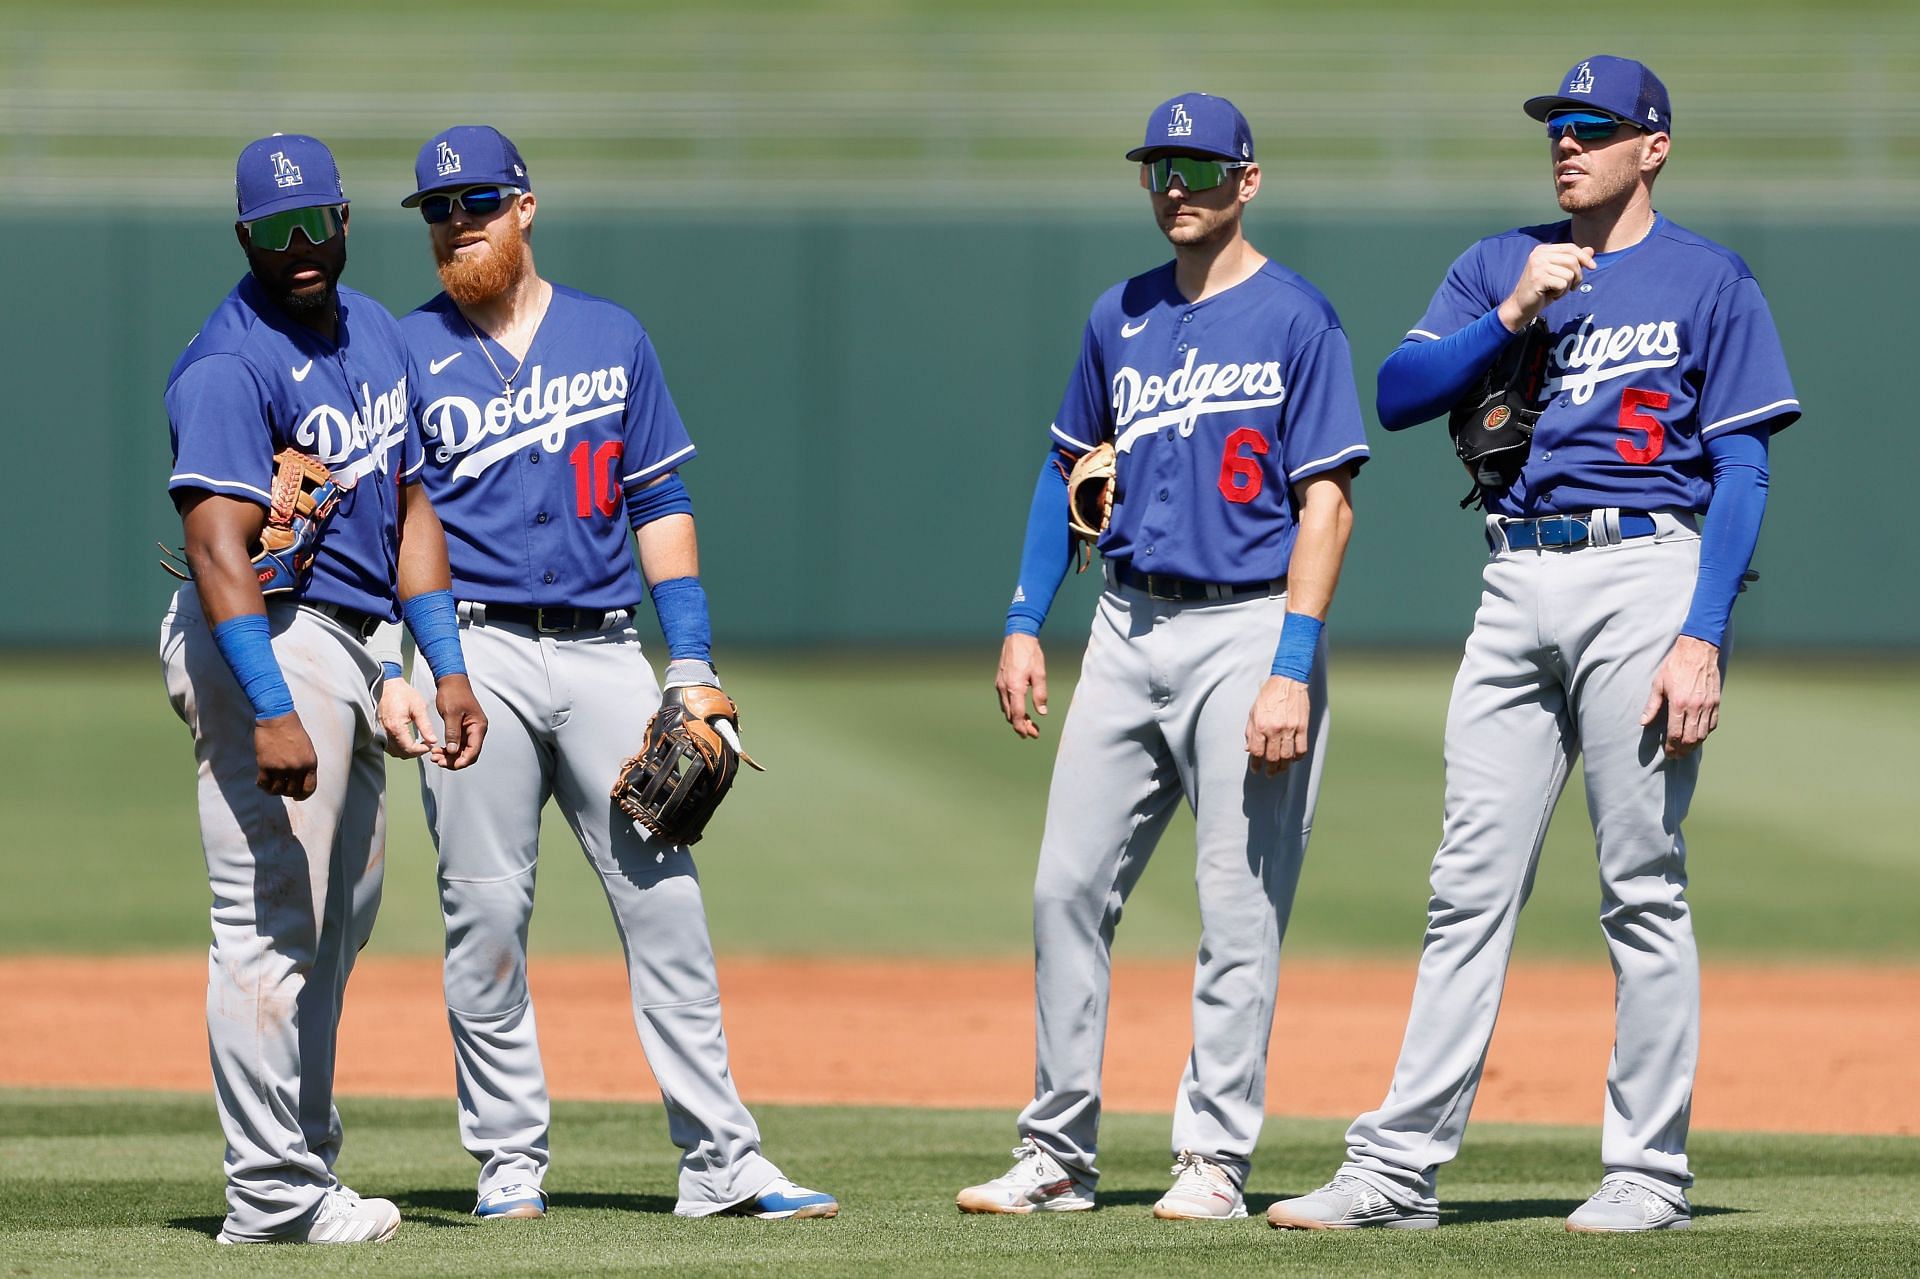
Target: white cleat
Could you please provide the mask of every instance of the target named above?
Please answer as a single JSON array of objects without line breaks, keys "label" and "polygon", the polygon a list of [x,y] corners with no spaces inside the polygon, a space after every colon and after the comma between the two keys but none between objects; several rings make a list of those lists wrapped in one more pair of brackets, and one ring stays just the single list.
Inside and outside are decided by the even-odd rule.
[{"label": "white cleat", "polygon": [[959,1210],[966,1213],[1023,1214],[1090,1210],[1096,1207],[1093,1198],[1078,1191],[1069,1175],[1056,1159],[1031,1138],[1026,1138],[1012,1152],[1016,1159],[1014,1166],[1002,1177],[961,1190],[955,1199]]},{"label": "white cleat", "polygon": [[1165,1220],[1221,1220],[1246,1218],[1247,1212],[1241,1190],[1224,1167],[1202,1156],[1183,1150],[1177,1156],[1171,1171],[1176,1178],[1175,1184],[1153,1207],[1153,1217]]},{"label": "white cleat", "polygon": [[1566,1230],[1577,1233],[1600,1233],[1687,1229],[1691,1226],[1690,1208],[1683,1194],[1679,1204],[1641,1184],[1623,1177],[1607,1177],[1592,1197],[1566,1219]]},{"label": "white cleat", "polygon": [[223,1229],[217,1237],[219,1244],[282,1243],[342,1244],[365,1243],[383,1243],[393,1238],[401,1225],[401,1215],[393,1203],[385,1199],[361,1197],[346,1186],[337,1186],[326,1191],[304,1234],[273,1239],[253,1239],[231,1236]]}]

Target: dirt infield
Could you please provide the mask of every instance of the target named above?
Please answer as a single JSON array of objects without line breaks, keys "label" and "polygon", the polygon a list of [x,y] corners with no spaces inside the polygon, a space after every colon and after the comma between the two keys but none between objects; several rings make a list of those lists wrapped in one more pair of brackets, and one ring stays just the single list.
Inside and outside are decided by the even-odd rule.
[{"label": "dirt infield", "polygon": [[[1031,1091],[1031,968],[1026,962],[723,960],[721,975],[734,1072],[750,1102],[991,1107],[1013,1114]],[[1920,968],[1822,967],[1709,969],[1704,978],[1703,1058],[1696,1095],[1696,1128],[1920,1135],[1920,1095],[1912,1087],[1912,1063],[1920,1059]],[[206,1090],[209,1086],[203,1019],[205,959],[168,956],[125,959],[43,957],[0,960],[0,1003],[12,1032],[0,1042],[0,1086]],[[1412,985],[1412,964],[1311,960],[1283,964],[1267,1106],[1273,1114],[1348,1117],[1379,1102],[1389,1077]],[[1612,975],[1603,965],[1517,967],[1511,978],[1475,1114],[1487,1120],[1596,1124],[1611,1037]],[[436,960],[368,959],[355,974],[348,996],[338,1078],[345,1093],[450,1098],[453,1083]],[[631,1026],[623,972],[617,959],[536,957],[532,979],[552,1091],[558,1098],[652,1100],[657,1096]],[[1117,1110],[1168,1112],[1188,1044],[1189,965],[1118,963],[1105,1074],[1106,1105]]]}]

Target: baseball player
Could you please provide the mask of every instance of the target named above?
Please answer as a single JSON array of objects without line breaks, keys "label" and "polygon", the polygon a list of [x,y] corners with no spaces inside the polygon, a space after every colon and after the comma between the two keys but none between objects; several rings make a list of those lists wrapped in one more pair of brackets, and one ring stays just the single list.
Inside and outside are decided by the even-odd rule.
[{"label": "baseball player", "polygon": [[1331,304],[1301,276],[1261,255],[1244,237],[1241,216],[1262,185],[1248,122],[1228,100],[1195,92],[1155,108],[1133,159],[1175,259],[1111,288],[1094,303],[1037,485],[996,681],[1003,714],[1019,737],[1034,738],[1049,705],[1038,633],[1070,558],[1066,464],[1109,443],[1117,457],[1110,522],[1098,541],[1106,579],[1055,765],[1034,890],[1037,1050],[1035,1097],[1019,1117],[1015,1166],[1004,1175],[958,1193],[962,1212],[1023,1213],[1093,1209],[1111,943],[1122,909],[1179,800],[1197,815],[1196,880],[1202,924],[1193,998],[1193,1047],[1175,1100],[1173,1187],[1153,1207],[1157,1218],[1214,1220],[1246,1216],[1242,1191],[1261,1124],[1279,948],[1309,835],[1328,724],[1322,629],[1351,529],[1350,478],[1368,455],[1346,339]]},{"label": "baseball player", "polygon": [[[439,853],[439,882],[446,927],[445,992],[454,1046],[463,1144],[481,1162],[475,1215],[494,1219],[544,1216],[550,1108],[526,978],[526,935],[533,904],[541,809],[554,798],[601,878],[626,952],[635,1022],[681,1152],[677,1214],[694,1217],[732,1211],[765,1219],[833,1217],[834,1197],[795,1186],[761,1153],[759,1133],[730,1076],[715,967],[694,860],[686,848],[653,842],[614,806],[610,789],[662,697],[631,620],[645,589],[635,569],[632,534],[670,654],[664,687],[718,686],[689,495],[675,471],[695,456],[645,329],[619,305],[546,281],[536,272],[530,240],[538,208],[527,167],[512,141],[488,126],[455,126],[431,138],[418,153],[416,191],[402,202],[423,214],[444,291],[401,321],[411,355],[413,406],[424,435],[426,485],[444,509],[466,658],[496,730],[483,764],[463,774],[423,767],[425,809]],[[404,753],[438,753],[446,747],[423,699],[427,678],[416,662],[412,688],[390,678],[381,713]]]},{"label": "baseball player", "polygon": [[[348,206],[331,153],[308,135],[275,135],[247,145],[237,160],[238,238],[251,270],[217,307],[174,366],[165,393],[175,464],[168,488],[182,516],[191,581],[176,592],[163,624],[160,651],[171,703],[194,737],[202,838],[213,897],[207,1017],[216,1100],[226,1138],[227,1204],[220,1243],[386,1241],[401,1222],[391,1201],[359,1197],[332,1175],[343,1133],[331,1098],[336,1035],[346,981],[378,910],[384,849],[384,770],[374,696],[381,670],[364,641],[400,602],[436,677],[445,766],[461,768],[477,757],[486,722],[463,670],[441,531],[419,482],[420,444],[409,428],[406,354],[397,321],[375,301],[337,283],[345,264]],[[323,465],[343,494],[329,519],[315,522],[311,566],[301,571],[251,559],[278,497],[275,455],[290,448]]]},{"label": "baseball player", "polygon": [[1433,864],[1428,926],[1406,1036],[1386,1102],[1350,1128],[1347,1164],[1327,1187],[1269,1209],[1275,1227],[1436,1226],[1436,1170],[1457,1153],[1492,1035],[1513,934],[1552,811],[1576,757],[1582,757],[1601,883],[1601,922],[1617,977],[1616,1034],[1605,1102],[1600,1189],[1567,1219],[1570,1231],[1672,1230],[1690,1225],[1685,1145],[1698,1043],[1699,993],[1681,826],[1695,788],[1702,742],[1716,725],[1730,612],[1756,541],[1766,498],[1768,438],[1801,415],[1774,326],[1760,288],[1739,256],[1657,214],[1650,192],[1669,155],[1673,123],[1666,89],[1646,66],[1602,55],[1576,64],[1556,92],[1527,100],[1525,112],[1546,123],[1552,179],[1565,220],[1481,239],[1454,263],[1421,320],[1379,372],[1379,417],[1392,430],[1445,413],[1523,328],[1543,316],[1549,341],[1541,409],[1525,464],[1509,487],[1489,490],[1483,596],[1452,693],[1446,731],[1445,833]]}]

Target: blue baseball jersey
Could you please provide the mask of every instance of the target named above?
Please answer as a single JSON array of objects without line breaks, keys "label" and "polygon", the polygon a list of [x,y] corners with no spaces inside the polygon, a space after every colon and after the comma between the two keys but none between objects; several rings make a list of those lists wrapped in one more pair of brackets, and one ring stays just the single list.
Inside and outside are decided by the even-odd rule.
[{"label": "blue baseball jersey", "polygon": [[[1712,467],[1704,445],[1717,432],[1740,429],[1780,431],[1799,418],[1800,410],[1768,305],[1749,269],[1736,253],[1660,217],[1640,244],[1600,257],[1580,286],[1542,312],[1552,335],[1540,414],[1527,464],[1511,489],[1487,497],[1490,511],[1524,517],[1599,508],[1706,510],[1712,494]],[[1510,293],[1536,245],[1569,242],[1571,223],[1517,229],[1481,240],[1456,260],[1409,341],[1443,338],[1492,311]]]},{"label": "blue baseball jersey", "polygon": [[[625,495],[681,466],[696,454],[669,392],[649,337],[637,318],[613,302],[557,285],[523,364],[471,327],[444,292],[400,321],[412,356],[414,408],[423,438],[425,483],[446,527],[454,593],[461,599],[490,603],[613,610],[632,607],[644,597],[625,509]],[[502,380],[521,364],[510,393]]]},{"label": "blue baseball jersey", "polygon": [[1105,557],[1130,563],[1138,571],[1222,583],[1256,582],[1285,576],[1297,530],[1296,483],[1338,467],[1358,467],[1369,455],[1346,337],[1330,302],[1302,277],[1270,260],[1246,281],[1199,302],[1188,301],[1177,289],[1173,263],[1118,284],[1094,302],[1080,355],[1050,432],[1057,444],[1077,454],[1112,440],[1118,457],[1112,518],[1098,546]]},{"label": "blue baseball jersey", "polygon": [[345,286],[338,287],[337,340],[331,341],[289,317],[249,273],[225,298],[173,366],[165,393],[174,457],[169,492],[200,490],[270,506],[274,455],[289,447],[319,458],[342,483],[352,483],[322,533],[310,572],[291,591],[295,599],[337,604],[390,620],[397,619],[398,485],[416,481],[421,465],[420,442],[409,427],[407,354],[398,323],[377,301]]}]

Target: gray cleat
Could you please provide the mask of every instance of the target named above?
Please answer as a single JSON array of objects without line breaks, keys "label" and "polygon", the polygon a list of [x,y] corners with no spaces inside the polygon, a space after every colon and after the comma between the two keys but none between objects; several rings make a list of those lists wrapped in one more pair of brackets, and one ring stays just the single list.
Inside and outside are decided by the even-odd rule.
[{"label": "gray cleat", "polygon": [[1683,1194],[1678,1203],[1639,1183],[1623,1177],[1606,1177],[1593,1196],[1567,1218],[1566,1229],[1570,1232],[1637,1232],[1659,1230],[1689,1229],[1691,1225],[1690,1209]]},{"label": "gray cleat", "polygon": [[1326,1185],[1307,1195],[1274,1203],[1267,1211],[1268,1224],[1277,1229],[1339,1230],[1372,1227],[1415,1230],[1434,1229],[1438,1224],[1437,1213],[1422,1212],[1397,1204],[1366,1180],[1342,1173]]}]

